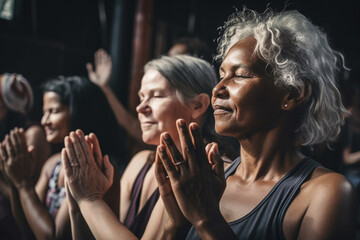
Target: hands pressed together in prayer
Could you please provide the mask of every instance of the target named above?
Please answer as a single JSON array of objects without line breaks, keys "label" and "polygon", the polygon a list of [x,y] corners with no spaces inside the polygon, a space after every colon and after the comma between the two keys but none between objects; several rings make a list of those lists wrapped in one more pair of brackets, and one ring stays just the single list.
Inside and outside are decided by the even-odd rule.
[{"label": "hands pressed together in prayer", "polygon": [[[186,234],[192,224],[196,229],[203,227],[203,224],[213,224],[222,218],[219,207],[219,202],[224,191],[226,183],[225,182],[223,162],[216,143],[208,144],[205,148],[198,123],[191,123],[188,127],[183,119],[179,119],[176,123],[181,144],[181,151],[178,150],[169,133],[165,132],[161,135],[161,143],[157,148],[155,164],[155,172],[159,187],[159,191],[170,219],[165,228],[163,237],[169,236],[180,237],[182,232]],[[80,129],[65,138],[65,147],[62,151],[62,159],[66,177],[65,180],[70,208],[75,208],[85,202],[91,202],[102,198],[105,193],[112,185],[114,169],[109,160],[108,156],[102,156],[98,140],[93,133],[86,137]]]},{"label": "hands pressed together in prayer", "polygon": [[108,155],[102,156],[102,155],[99,143],[97,138],[94,133],[86,137],[80,129],[75,132],[71,132],[68,137],[65,138],[65,148],[62,150],[61,155],[66,177],[65,182],[69,199],[70,206],[75,208],[73,199],[80,205],[82,201],[94,201],[98,199],[102,199],[104,195],[112,185],[113,181],[114,169],[109,160]]},{"label": "hands pressed together in prayer", "polygon": [[177,149],[170,135],[166,132],[161,135],[161,144],[157,147],[155,173],[159,187],[159,191],[170,219],[169,223],[166,225],[163,239],[172,236],[178,236],[180,232],[186,232],[182,230],[191,224],[200,231],[204,224],[211,225],[222,218],[219,207],[219,202],[224,191],[226,184],[224,174],[223,162],[216,143],[208,144],[205,149],[198,124],[192,123],[187,127],[184,119],[178,119],[176,123],[181,143],[181,154]]},{"label": "hands pressed together in prayer", "polygon": [[26,142],[24,130],[21,128],[13,128],[0,145],[0,166],[2,178],[8,183],[6,184],[12,185],[18,189],[24,186],[29,183],[32,183],[32,179],[35,169],[35,160],[32,155],[34,148],[32,146],[27,147]]}]

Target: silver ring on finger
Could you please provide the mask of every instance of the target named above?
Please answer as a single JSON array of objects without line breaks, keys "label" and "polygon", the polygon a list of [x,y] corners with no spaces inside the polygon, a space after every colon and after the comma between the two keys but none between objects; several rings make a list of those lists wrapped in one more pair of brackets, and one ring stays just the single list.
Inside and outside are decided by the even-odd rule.
[{"label": "silver ring on finger", "polygon": [[74,162],[70,164],[72,168],[73,167],[76,167],[80,165],[78,162]]},{"label": "silver ring on finger", "polygon": [[181,165],[185,163],[185,161],[182,161],[174,163],[175,166],[177,166]]}]

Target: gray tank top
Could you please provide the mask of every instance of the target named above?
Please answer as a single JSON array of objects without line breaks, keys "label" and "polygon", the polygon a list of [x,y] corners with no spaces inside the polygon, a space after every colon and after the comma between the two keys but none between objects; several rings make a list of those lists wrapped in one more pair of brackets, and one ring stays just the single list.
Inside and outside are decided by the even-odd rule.
[{"label": "gray tank top", "polygon": [[[306,157],[291,170],[282,178],[278,181],[272,189],[256,207],[243,217],[237,220],[228,223],[234,232],[238,239],[247,240],[278,240],[285,239],[283,232],[283,221],[286,211],[293,200],[302,184],[306,181],[315,168],[319,166],[319,163],[307,157]],[[227,178],[235,172],[241,161],[239,156],[225,171],[225,178]],[[186,239],[189,240],[201,239],[193,227],[190,230]]]}]

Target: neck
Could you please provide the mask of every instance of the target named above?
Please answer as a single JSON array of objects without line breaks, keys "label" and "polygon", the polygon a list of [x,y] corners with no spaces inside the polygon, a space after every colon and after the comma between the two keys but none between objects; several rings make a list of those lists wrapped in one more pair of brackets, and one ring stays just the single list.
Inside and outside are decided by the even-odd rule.
[{"label": "neck", "polygon": [[240,139],[241,149],[241,164],[236,173],[246,182],[252,182],[258,180],[272,180],[277,181],[296,165],[304,156],[296,150],[294,142],[288,131],[279,127],[263,133],[257,133],[248,138]]}]

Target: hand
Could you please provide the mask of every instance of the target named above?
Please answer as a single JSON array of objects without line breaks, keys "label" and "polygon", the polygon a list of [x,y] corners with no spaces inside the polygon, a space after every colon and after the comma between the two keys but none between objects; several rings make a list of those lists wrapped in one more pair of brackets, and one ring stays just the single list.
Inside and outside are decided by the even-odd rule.
[{"label": "hand", "polygon": [[159,145],[156,152],[155,163],[155,173],[158,184],[158,189],[166,210],[169,217],[169,221],[167,224],[169,228],[179,228],[190,224],[188,220],[184,216],[179,207],[176,201],[176,199],[172,190],[171,184],[169,180],[169,177],[164,167],[159,155],[161,151],[165,151],[164,146]]},{"label": "hand", "polygon": [[177,125],[181,146],[182,153],[179,152],[171,138],[169,133],[163,133],[161,136],[161,145],[158,149],[160,158],[169,177],[172,190],[179,207],[186,218],[194,225],[201,222],[207,221],[220,215],[219,202],[224,191],[226,184],[224,174],[223,163],[216,144],[212,144],[206,153],[204,148],[199,126],[195,123],[191,123],[188,129],[183,119],[179,119],[176,123]]},{"label": "hand", "polygon": [[88,72],[88,76],[91,82],[92,82],[101,88],[102,88],[108,85],[110,79],[112,68],[112,63],[110,55],[106,53],[106,51],[102,49],[100,49],[95,52],[94,56],[95,72],[93,66],[91,63],[87,63],[86,66]]},{"label": "hand", "polygon": [[10,131],[10,134],[6,136],[0,148],[0,157],[2,164],[2,171],[8,180],[12,182],[16,188],[21,188],[27,184],[32,183],[32,179],[35,169],[35,163],[32,155],[34,148],[31,146],[27,149],[24,131],[25,130],[16,128]]},{"label": "hand", "polygon": [[[70,192],[80,206],[81,201],[92,201],[103,198],[104,193],[111,187],[113,180],[114,169],[111,164],[107,155],[103,157],[99,161],[98,157],[101,156],[101,151],[97,141],[92,141],[93,145],[93,153],[89,144],[81,130],[77,130],[76,132],[71,132],[69,137],[65,137],[65,149],[63,149],[61,155],[67,181]],[[98,165],[103,166],[101,170]],[[95,138],[97,137],[93,134],[92,134]]]}]

